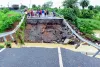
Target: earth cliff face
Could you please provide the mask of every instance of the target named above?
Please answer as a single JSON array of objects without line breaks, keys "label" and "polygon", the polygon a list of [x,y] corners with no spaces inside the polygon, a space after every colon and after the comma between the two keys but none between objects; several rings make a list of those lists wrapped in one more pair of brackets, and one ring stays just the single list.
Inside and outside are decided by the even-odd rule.
[{"label": "earth cliff face", "polygon": [[37,20],[35,19],[28,19],[27,22],[27,24],[25,32],[25,41],[28,42],[43,43],[41,42],[46,43],[63,43],[66,38],[71,39],[73,39],[73,35],[72,32],[68,29],[69,28],[65,26],[63,22],[63,19],[48,19],[50,20],[46,19]]}]

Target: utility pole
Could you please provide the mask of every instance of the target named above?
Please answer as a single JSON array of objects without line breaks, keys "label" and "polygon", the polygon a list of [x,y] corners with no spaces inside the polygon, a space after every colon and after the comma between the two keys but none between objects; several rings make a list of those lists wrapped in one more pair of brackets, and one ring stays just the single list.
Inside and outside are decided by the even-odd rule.
[{"label": "utility pole", "polygon": [[8,9],[9,7],[9,1],[8,3]]},{"label": "utility pole", "polygon": [[29,7],[30,9],[31,7],[31,0],[30,0]]},{"label": "utility pole", "polygon": [[2,7],[2,5],[0,5],[1,9]]}]

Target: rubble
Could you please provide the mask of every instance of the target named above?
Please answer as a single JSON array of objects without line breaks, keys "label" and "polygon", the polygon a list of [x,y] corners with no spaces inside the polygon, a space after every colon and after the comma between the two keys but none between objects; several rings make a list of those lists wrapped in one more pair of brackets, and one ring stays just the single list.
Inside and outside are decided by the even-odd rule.
[{"label": "rubble", "polygon": [[[68,43],[75,44],[74,39],[75,41],[75,38],[72,33],[71,30],[67,29],[69,28],[67,27],[63,24],[62,20],[57,19],[59,20],[55,20],[51,19],[53,20],[37,20],[39,21],[35,20],[33,21],[31,20],[26,23],[28,24],[32,24],[30,25],[32,26],[28,25],[25,31],[25,41],[28,42],[34,42],[37,43],[35,42],[42,43]],[[73,40],[70,42],[68,41]],[[29,26],[30,26],[30,27],[28,27]],[[31,29],[30,28],[31,27]]]}]

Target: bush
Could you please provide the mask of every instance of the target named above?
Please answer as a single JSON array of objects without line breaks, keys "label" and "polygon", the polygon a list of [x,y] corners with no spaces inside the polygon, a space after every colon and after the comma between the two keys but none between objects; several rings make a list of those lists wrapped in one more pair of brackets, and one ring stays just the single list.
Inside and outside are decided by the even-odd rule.
[{"label": "bush", "polygon": [[80,17],[81,13],[80,9],[78,7],[74,7],[76,8],[73,8],[74,12],[77,17]]},{"label": "bush", "polygon": [[83,33],[84,33],[85,37],[87,37],[87,38],[92,40],[92,41],[96,40],[100,40],[100,39],[96,38],[94,35],[93,29],[94,30],[100,30],[100,21],[92,19],[86,19],[78,18],[77,21],[78,25],[78,29]]},{"label": "bush", "polygon": [[4,45],[0,45],[0,48],[4,48]]},{"label": "bush", "polygon": [[11,42],[5,42],[6,48],[11,48]]},{"label": "bush", "polygon": [[4,8],[0,11],[5,14],[10,11],[8,8]]},{"label": "bush", "polygon": [[93,18],[93,19],[98,20],[100,21],[100,13],[98,13],[94,15]]},{"label": "bush", "polygon": [[100,10],[100,6],[95,6],[95,10],[96,8],[99,12]]},{"label": "bush", "polygon": [[92,18],[94,16],[94,12],[91,10],[82,10],[81,12],[81,16],[79,17],[84,18]]},{"label": "bush", "polygon": [[100,12],[96,9],[93,9],[93,12],[96,14]]},{"label": "bush", "polygon": [[94,8],[95,7],[91,5],[89,6],[88,7],[89,10],[93,10]]},{"label": "bush", "polygon": [[93,34],[93,30],[100,30],[100,25],[99,21],[91,19],[82,19],[78,18],[77,21],[79,30],[85,34]]},{"label": "bush", "polygon": [[20,20],[21,18],[21,14],[18,13],[13,11],[9,11],[5,14],[6,13],[1,10],[0,13],[0,33],[4,32],[6,29],[11,28],[12,28],[12,24],[15,22]]},{"label": "bush", "polygon": [[71,8],[67,8],[60,10],[60,12],[59,13],[64,16],[64,18],[73,22],[74,20],[75,22],[77,18],[75,14],[73,9]]}]

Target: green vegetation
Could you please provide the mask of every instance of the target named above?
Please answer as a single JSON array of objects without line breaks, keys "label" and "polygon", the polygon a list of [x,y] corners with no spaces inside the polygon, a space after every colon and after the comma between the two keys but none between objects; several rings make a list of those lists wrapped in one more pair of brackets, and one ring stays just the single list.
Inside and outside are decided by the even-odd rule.
[{"label": "green vegetation", "polygon": [[[62,9],[59,8],[57,11],[57,13],[58,13],[64,16],[64,18],[71,22],[73,23],[71,24],[74,24],[77,28],[77,29],[81,30],[79,31],[83,33],[83,36],[86,36],[84,37],[94,40],[92,41],[96,40],[100,40],[100,39],[96,38],[94,35],[93,29],[94,30],[100,30],[100,6],[95,6],[89,5],[89,0],[80,0],[80,2],[77,1],[79,0],[65,0],[63,3],[64,8]],[[79,5],[83,7],[82,8],[81,10],[77,5],[77,3],[81,4]],[[88,7],[88,9],[85,9],[85,7]]]},{"label": "green vegetation", "polygon": [[9,41],[5,42],[6,49],[7,48],[11,48],[11,43],[12,42]]},{"label": "green vegetation", "polygon": [[19,44],[19,46],[24,45],[25,45],[24,40],[24,33],[26,26],[26,17],[28,16],[25,16],[24,20],[21,26],[17,32],[16,33],[16,39]]},{"label": "green vegetation", "polygon": [[0,48],[5,48],[3,47],[5,46],[0,44]]},{"label": "green vegetation", "polygon": [[53,3],[52,1],[47,1],[49,2],[44,3],[42,7],[43,9],[52,8],[50,7],[54,4]]},{"label": "green vegetation", "polygon": [[78,27],[79,28],[81,32],[89,34],[90,34],[94,33],[91,31],[96,30],[100,30],[100,21],[92,19],[85,19],[79,18],[77,19]]},{"label": "green vegetation", "polygon": [[2,9],[4,10],[0,10],[0,33],[1,33],[10,28],[13,28],[13,24],[21,19],[21,14],[17,13],[18,12],[11,11],[8,9]]},{"label": "green vegetation", "polygon": [[21,9],[29,8],[27,6],[23,5],[21,5],[20,8]]},{"label": "green vegetation", "polygon": [[53,2],[51,1],[47,1],[49,2],[45,2],[42,6],[33,4],[31,9],[36,10],[42,10],[42,9],[46,10],[50,10],[51,12],[52,8],[51,8],[53,4]]},{"label": "green vegetation", "polygon": [[78,0],[66,0],[63,2],[63,6],[66,8],[72,8],[76,7],[76,4]]},{"label": "green vegetation", "polygon": [[89,0],[81,0],[80,5],[80,7],[81,5],[83,9],[89,5]]}]

